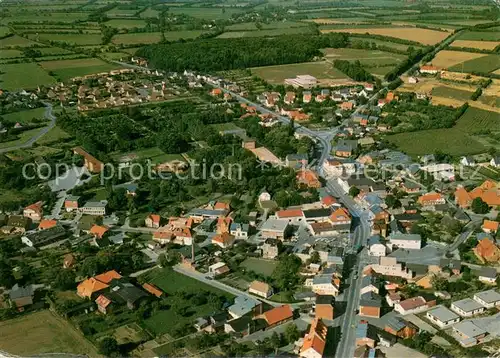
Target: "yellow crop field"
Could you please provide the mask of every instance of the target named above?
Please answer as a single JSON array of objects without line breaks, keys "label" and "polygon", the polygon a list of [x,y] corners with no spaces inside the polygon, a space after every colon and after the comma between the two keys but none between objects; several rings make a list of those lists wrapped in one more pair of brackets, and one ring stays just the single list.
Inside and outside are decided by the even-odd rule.
[{"label": "yellow crop field", "polygon": [[492,50],[500,44],[500,42],[496,41],[482,41],[460,40],[455,40],[451,45],[451,46],[456,47],[473,48],[485,50]]},{"label": "yellow crop field", "polygon": [[448,32],[444,32],[425,29],[408,27],[403,27],[399,28],[395,27],[389,27],[387,28],[354,28],[332,29],[325,29],[320,31],[323,33],[335,32],[354,33],[359,33],[363,34],[367,33],[372,34],[393,37],[413,41],[428,45],[433,45],[443,40],[450,35]]},{"label": "yellow crop field", "polygon": [[482,57],[487,56],[486,54],[466,52],[454,51],[445,50],[438,52],[432,61],[432,65],[441,68],[447,68],[470,60],[475,59]]}]

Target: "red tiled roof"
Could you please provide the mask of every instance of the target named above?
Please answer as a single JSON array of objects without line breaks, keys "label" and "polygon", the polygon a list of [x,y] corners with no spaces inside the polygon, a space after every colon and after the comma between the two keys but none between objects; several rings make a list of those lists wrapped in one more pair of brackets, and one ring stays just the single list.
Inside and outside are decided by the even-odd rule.
[{"label": "red tiled roof", "polygon": [[418,307],[422,306],[426,304],[426,302],[424,298],[420,296],[416,297],[414,297],[403,301],[398,304],[405,310],[409,310],[414,309]]},{"label": "red tiled roof", "polygon": [[278,218],[285,218],[302,217],[303,215],[303,211],[300,209],[287,209],[285,210],[281,210],[275,213]]},{"label": "red tiled roof", "polygon": [[328,329],[328,327],[323,323],[321,319],[315,319],[312,323],[309,333],[306,336],[300,351],[302,353],[312,348],[317,353],[322,356],[326,345],[326,340]]},{"label": "red tiled roof", "polygon": [[292,318],[293,318],[293,311],[290,305],[283,305],[283,306],[277,307],[265,312],[263,315],[268,325],[273,325],[285,320]]},{"label": "red tiled roof", "polygon": [[484,220],[483,224],[482,226],[483,230],[497,231],[499,227],[500,223],[496,221],[488,220]]},{"label": "red tiled roof", "polygon": [[110,271],[100,274],[94,277],[99,281],[107,284],[109,283],[114,279],[119,279],[122,277],[119,273],[114,270],[110,270]]},{"label": "red tiled roof", "polygon": [[110,304],[111,304],[112,301],[105,296],[104,295],[100,295],[95,301],[97,305],[102,307],[105,308]]},{"label": "red tiled roof", "polygon": [[158,288],[154,285],[149,283],[144,283],[142,286],[146,291],[159,298],[163,295],[163,292]]},{"label": "red tiled roof", "polygon": [[44,219],[42,220],[41,220],[39,225],[38,228],[38,229],[43,230],[51,228],[56,226],[57,224],[57,220],[52,220]]}]

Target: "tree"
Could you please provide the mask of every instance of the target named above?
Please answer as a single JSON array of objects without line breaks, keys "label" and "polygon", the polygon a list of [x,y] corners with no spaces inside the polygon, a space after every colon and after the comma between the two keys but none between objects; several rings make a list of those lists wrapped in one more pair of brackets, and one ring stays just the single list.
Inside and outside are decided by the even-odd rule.
[{"label": "tree", "polygon": [[282,256],[272,274],[273,281],[278,288],[282,290],[291,290],[297,285],[299,281],[299,277],[297,273],[302,263],[300,259],[295,255],[291,254]]},{"label": "tree", "polygon": [[275,349],[275,354],[279,353],[278,352],[278,350],[281,346],[281,340],[279,335],[275,332],[273,332],[272,337],[271,335],[270,341],[272,348]]},{"label": "tree", "polygon": [[349,195],[354,198],[355,197],[357,197],[359,195],[361,191],[356,186],[352,186],[349,190]]},{"label": "tree", "polygon": [[471,208],[474,213],[479,214],[484,214],[488,213],[490,209],[487,203],[485,203],[479,196],[472,201]]},{"label": "tree", "polygon": [[100,353],[106,356],[111,357],[118,356],[119,354],[119,349],[117,341],[114,338],[110,337],[106,337],[100,341],[98,346],[99,352]]},{"label": "tree", "polygon": [[387,195],[385,199],[385,204],[390,208],[400,208],[401,206],[401,202],[393,195]]},{"label": "tree", "polygon": [[294,342],[298,339],[300,338],[300,334],[296,325],[295,324],[292,324],[288,325],[285,331],[285,337],[288,343],[290,344]]},{"label": "tree", "polygon": [[168,261],[165,254],[163,253],[162,253],[158,256],[157,263],[160,267],[167,267],[168,265]]},{"label": "tree", "polygon": [[53,284],[57,288],[61,290],[69,290],[74,288],[75,286],[75,282],[76,276],[74,272],[70,270],[59,270],[59,271],[56,276]]},{"label": "tree", "polygon": [[315,264],[317,264],[321,262],[320,256],[318,252],[314,250],[310,257],[309,262]]}]

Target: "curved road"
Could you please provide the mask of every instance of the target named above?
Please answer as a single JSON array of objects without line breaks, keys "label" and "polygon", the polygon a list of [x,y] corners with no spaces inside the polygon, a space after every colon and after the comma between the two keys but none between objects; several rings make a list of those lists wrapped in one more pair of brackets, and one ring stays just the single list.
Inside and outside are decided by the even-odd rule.
[{"label": "curved road", "polygon": [[30,147],[56,125],[56,118],[52,112],[53,108],[51,104],[47,102],[43,102],[46,107],[44,115],[45,118],[50,119],[49,125],[42,128],[39,133],[34,136],[24,143],[11,146],[10,147],[0,148],[0,153],[4,153],[19,149]]}]

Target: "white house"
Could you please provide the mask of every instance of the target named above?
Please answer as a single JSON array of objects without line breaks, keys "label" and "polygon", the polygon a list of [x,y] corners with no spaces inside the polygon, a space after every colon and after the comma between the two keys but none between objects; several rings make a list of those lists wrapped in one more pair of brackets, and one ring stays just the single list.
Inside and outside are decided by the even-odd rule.
[{"label": "white house", "polygon": [[208,267],[208,272],[214,276],[222,275],[223,274],[229,272],[229,269],[227,265],[223,262],[218,262]]},{"label": "white house", "polygon": [[376,257],[386,256],[388,250],[386,246],[385,245],[381,243],[379,235],[374,235],[368,239],[369,253],[372,256],[378,256]]},{"label": "white house", "polygon": [[393,310],[403,315],[411,314],[415,314],[427,310],[428,306],[426,300],[420,296],[410,298],[395,304]]},{"label": "white house", "polygon": [[469,156],[462,156],[460,160],[460,164],[464,165],[465,166],[470,166],[472,167],[476,165],[476,163],[473,157]]},{"label": "white house", "polygon": [[249,225],[247,224],[232,223],[230,226],[230,234],[234,236],[235,236],[236,239],[247,239],[248,237],[249,229]]},{"label": "white house", "polygon": [[271,286],[266,283],[259,281],[253,281],[250,285],[248,291],[248,292],[264,298],[267,298],[273,295],[273,290]]},{"label": "white house", "polygon": [[468,298],[461,300],[452,303],[450,308],[461,316],[464,317],[469,317],[485,312],[485,307],[475,300]]},{"label": "white house", "polygon": [[399,248],[417,250],[421,249],[422,245],[421,236],[418,234],[407,234],[394,232],[389,235],[388,239],[391,246],[395,246]]},{"label": "white house", "polygon": [[433,164],[421,167],[421,171],[422,170],[430,174],[431,174],[438,180],[445,181],[443,180],[452,181],[454,180],[455,173],[454,175],[454,169],[453,165],[446,163],[442,163],[438,164]]},{"label": "white house", "polygon": [[473,296],[474,300],[475,300],[486,308],[489,309],[489,308],[500,307],[500,293],[499,293],[493,289],[485,291],[484,291],[477,293]]},{"label": "white house", "polygon": [[431,310],[427,311],[426,318],[436,325],[441,328],[445,328],[450,326],[460,321],[460,316],[443,306],[439,306]]},{"label": "white house", "polygon": [[496,283],[497,273],[496,269],[492,267],[483,267],[479,273],[478,278],[481,282],[492,285]]},{"label": "white house", "polygon": [[499,156],[492,158],[490,161],[490,165],[494,167],[500,167],[500,156]]}]

